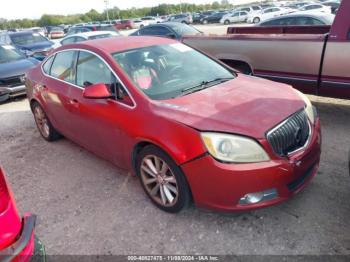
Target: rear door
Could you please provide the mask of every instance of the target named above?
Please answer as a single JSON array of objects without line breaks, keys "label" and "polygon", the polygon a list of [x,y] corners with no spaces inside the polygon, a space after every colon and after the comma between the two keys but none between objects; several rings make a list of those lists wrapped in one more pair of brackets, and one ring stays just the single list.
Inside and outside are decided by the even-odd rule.
[{"label": "rear door", "polygon": [[46,106],[45,110],[54,126],[66,136],[73,138],[72,128],[70,120],[69,105],[71,101],[69,96],[70,92],[70,86],[75,82],[75,74],[73,66],[73,62],[78,52],[71,50],[60,52],[48,59],[43,66],[43,70],[46,77],[43,79],[41,84],[42,88],[42,95]]}]

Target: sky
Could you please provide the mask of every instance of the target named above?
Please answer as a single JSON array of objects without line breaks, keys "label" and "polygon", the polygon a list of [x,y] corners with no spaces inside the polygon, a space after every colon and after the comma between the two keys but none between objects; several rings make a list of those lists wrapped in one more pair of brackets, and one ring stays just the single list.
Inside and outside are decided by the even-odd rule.
[{"label": "sky", "polygon": [[[100,12],[104,10],[105,6],[104,0],[2,0],[0,11],[0,18],[11,19],[16,19],[27,18],[36,19],[40,18],[42,14],[57,14],[64,15],[82,13],[88,12],[89,10],[94,9]],[[116,6],[121,9],[125,9],[133,7],[139,7],[154,6],[163,3],[172,4],[176,4],[180,2],[180,0],[109,0],[109,8]],[[200,4],[211,3],[215,0],[182,0],[184,2]],[[251,0],[230,0],[231,3],[239,4],[248,2]]]}]

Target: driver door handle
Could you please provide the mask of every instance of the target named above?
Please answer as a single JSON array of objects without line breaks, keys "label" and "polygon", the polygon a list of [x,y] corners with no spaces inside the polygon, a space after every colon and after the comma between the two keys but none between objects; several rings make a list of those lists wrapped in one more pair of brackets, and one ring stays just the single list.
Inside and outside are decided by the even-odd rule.
[{"label": "driver door handle", "polygon": [[79,101],[76,99],[72,99],[71,98],[70,103],[73,107],[78,108],[79,106]]}]

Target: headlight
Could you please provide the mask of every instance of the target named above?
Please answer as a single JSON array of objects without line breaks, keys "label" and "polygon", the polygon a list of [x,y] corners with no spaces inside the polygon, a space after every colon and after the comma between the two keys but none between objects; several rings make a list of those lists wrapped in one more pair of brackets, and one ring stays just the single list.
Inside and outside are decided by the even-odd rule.
[{"label": "headlight", "polygon": [[225,162],[246,163],[259,162],[268,161],[269,157],[261,146],[255,141],[251,139],[245,137],[234,135],[225,134],[217,133],[205,132],[200,134],[207,149],[212,156],[217,159]]},{"label": "headlight", "polygon": [[305,103],[305,111],[311,123],[314,124],[316,117],[316,110],[309,99],[306,95],[297,90],[295,90],[301,98]]}]

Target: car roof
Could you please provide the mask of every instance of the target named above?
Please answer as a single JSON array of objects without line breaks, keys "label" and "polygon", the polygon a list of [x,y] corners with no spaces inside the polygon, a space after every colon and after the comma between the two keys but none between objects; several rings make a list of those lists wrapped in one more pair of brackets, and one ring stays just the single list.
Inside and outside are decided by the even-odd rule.
[{"label": "car roof", "polygon": [[117,35],[117,33],[112,31],[88,31],[90,32],[85,32],[74,34],[67,36],[67,38],[76,37],[82,37],[87,38],[91,36],[102,35],[106,34],[110,34],[114,35],[113,34]]},{"label": "car roof", "polygon": [[282,16],[276,17],[269,19],[265,20],[260,24],[263,24],[267,22],[283,18],[301,17],[309,17],[314,18],[328,20],[326,21],[331,20],[335,18],[335,15],[331,14],[326,14],[321,12],[317,13],[317,12],[312,13],[296,12],[294,13]]},{"label": "car roof", "polygon": [[58,50],[63,50],[73,48],[80,48],[90,50],[98,49],[106,53],[113,53],[126,51],[131,49],[135,49],[149,46],[158,45],[162,45],[178,43],[179,42],[168,38],[147,36],[126,36],[123,37],[104,38],[73,44],[66,45],[62,47],[58,48]]},{"label": "car roof", "polygon": [[30,30],[25,30],[27,31],[12,32],[8,32],[10,36],[11,35],[27,35],[35,33],[34,32]]}]

